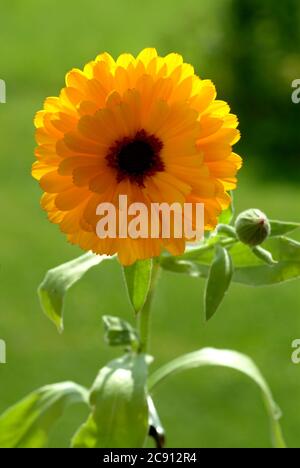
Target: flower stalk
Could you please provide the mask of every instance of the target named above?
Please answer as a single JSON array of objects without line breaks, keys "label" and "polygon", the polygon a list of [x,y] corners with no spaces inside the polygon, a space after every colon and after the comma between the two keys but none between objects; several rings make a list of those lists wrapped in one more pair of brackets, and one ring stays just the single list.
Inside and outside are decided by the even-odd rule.
[{"label": "flower stalk", "polygon": [[154,260],[153,263],[151,278],[150,282],[149,291],[144,305],[141,310],[137,316],[137,324],[139,332],[140,340],[140,344],[139,353],[147,353],[149,345],[151,310],[156,286],[160,270],[160,266],[158,261]]}]

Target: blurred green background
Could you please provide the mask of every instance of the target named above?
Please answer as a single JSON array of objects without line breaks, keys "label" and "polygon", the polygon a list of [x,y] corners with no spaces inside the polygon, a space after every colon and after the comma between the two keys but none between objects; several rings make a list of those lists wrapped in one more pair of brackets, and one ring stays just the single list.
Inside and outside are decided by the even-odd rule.
[{"label": "blurred green background", "polygon": [[[79,67],[105,49],[115,56],[124,51],[136,52],[147,46],[155,46],[162,55],[176,50],[193,64],[201,77],[213,79],[218,88],[220,97],[228,100],[240,118],[243,138],[237,150],[246,159],[236,196],[237,209],[260,207],[271,217],[299,221],[299,139],[299,123],[300,107],[291,103],[291,81],[300,77],[299,32],[300,7],[298,0],[287,0],[281,3],[273,0],[154,0],[147,3],[135,0],[86,1],[16,0],[1,4],[0,55],[0,77],[7,82],[7,103],[0,106],[1,229],[0,234],[0,337],[7,342],[7,365],[0,365],[0,412],[38,386],[63,380],[73,380],[90,386],[100,366],[117,354],[103,344],[101,314],[116,314],[133,321],[133,315],[127,302],[118,264],[108,263],[90,272],[67,296],[64,334],[59,337],[53,326],[41,313],[36,294],[36,288],[47,269],[77,256],[81,252],[67,244],[57,228],[49,223],[39,206],[40,189],[30,176],[34,145],[32,118],[46,96],[56,95],[62,86],[65,73],[72,67]],[[300,337],[300,310],[299,281],[263,290],[234,285],[216,317],[205,326],[201,320],[203,281],[164,273],[158,289],[152,325],[152,352],[156,358],[153,368],[182,353],[206,346],[232,348],[249,354],[257,363],[267,378],[283,411],[283,428],[289,447],[300,447],[300,367],[291,363],[291,341]],[[227,370],[212,369],[192,371],[167,381],[154,397],[168,435],[168,447],[269,447],[268,424],[258,391],[246,378]],[[76,427],[85,417],[85,409],[68,410],[52,434],[51,447],[65,446]]]}]

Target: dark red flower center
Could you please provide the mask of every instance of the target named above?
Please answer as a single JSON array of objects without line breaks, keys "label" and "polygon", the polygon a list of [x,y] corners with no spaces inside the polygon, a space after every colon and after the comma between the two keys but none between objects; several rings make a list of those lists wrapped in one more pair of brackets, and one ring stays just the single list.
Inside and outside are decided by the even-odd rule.
[{"label": "dark red flower center", "polygon": [[127,178],[140,186],[144,186],[145,177],[153,176],[155,173],[163,171],[165,167],[160,155],[163,145],[161,141],[154,135],[147,134],[145,130],[139,130],[133,138],[126,137],[118,141],[110,148],[106,158],[108,165],[116,170],[118,183],[119,182]]}]

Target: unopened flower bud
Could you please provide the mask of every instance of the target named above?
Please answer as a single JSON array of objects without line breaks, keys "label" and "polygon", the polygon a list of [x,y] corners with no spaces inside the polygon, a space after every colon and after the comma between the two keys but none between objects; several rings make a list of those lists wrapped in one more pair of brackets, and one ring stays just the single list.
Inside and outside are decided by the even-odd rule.
[{"label": "unopened flower bud", "polygon": [[257,209],[251,209],[241,213],[238,217],[235,223],[235,227],[237,236],[240,241],[250,246],[257,246],[263,243],[269,236],[271,231],[271,227],[269,221],[267,217],[264,213]]}]

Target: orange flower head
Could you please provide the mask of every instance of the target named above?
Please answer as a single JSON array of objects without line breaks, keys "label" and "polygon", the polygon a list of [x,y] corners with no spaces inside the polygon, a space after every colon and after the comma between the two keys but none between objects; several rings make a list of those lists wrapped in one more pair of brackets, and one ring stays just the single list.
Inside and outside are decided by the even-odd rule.
[{"label": "orange flower head", "polygon": [[199,79],[192,66],[185,63],[180,55],[172,53],[164,57],[158,56],[155,49],[145,49],[136,58],[127,53],[120,55],[116,61],[105,52],[85,66],[83,70],[73,69],[66,75],[66,85],[58,97],[46,98],[43,109],[37,113],[35,119],[37,147],[35,153],[37,160],[33,165],[32,174],[39,182],[43,192],[41,203],[51,222],[58,224],[70,242],[98,254],[112,255],[117,253],[122,264],[128,265],[137,260],[158,256],[164,248],[176,256],[185,251],[186,238],[168,238],[99,238],[95,229],[100,218],[96,213],[99,203],[110,202],[117,206],[119,195],[126,194],[130,203],[139,202],[149,206],[154,203],[204,203],[205,229],[210,230],[216,226],[218,217],[230,203],[229,190],[236,188],[236,174],[241,166],[241,158],[232,151],[232,146],[239,140],[238,121],[225,102],[216,99],[216,91],[212,81]]}]

